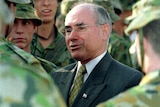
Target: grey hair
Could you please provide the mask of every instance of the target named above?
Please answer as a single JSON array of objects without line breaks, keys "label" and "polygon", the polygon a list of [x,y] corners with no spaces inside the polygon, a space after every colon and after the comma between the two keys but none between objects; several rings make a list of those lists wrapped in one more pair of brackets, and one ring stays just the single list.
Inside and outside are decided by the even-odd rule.
[{"label": "grey hair", "polygon": [[93,9],[93,13],[94,13],[96,19],[96,23],[99,24],[103,25],[104,24],[108,24],[109,25],[109,29],[110,31],[108,37],[109,35],[109,37],[106,44],[108,48],[108,44],[109,40],[112,30],[112,22],[111,18],[109,14],[104,7],[103,7],[99,5],[93,4],[94,3],[90,4],[94,6],[91,6],[91,9]]},{"label": "grey hair", "polygon": [[158,55],[160,56],[160,47],[159,49],[160,43],[160,20],[155,20],[151,22],[147,24],[147,25],[142,28],[144,36],[145,38],[146,36],[146,38],[150,43],[151,44],[153,49],[157,54]]}]

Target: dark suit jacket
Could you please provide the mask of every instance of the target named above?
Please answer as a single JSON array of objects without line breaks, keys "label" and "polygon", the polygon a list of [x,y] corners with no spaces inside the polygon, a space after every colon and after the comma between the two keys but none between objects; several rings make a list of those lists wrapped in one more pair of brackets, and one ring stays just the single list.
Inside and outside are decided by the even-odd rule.
[{"label": "dark suit jacket", "polygon": [[[94,107],[98,104],[116,95],[125,90],[138,84],[140,81],[142,77],[142,73],[131,68],[125,65],[120,63],[115,60],[107,53],[95,67],[86,81],[74,101],[72,107]],[[60,91],[66,103],[68,104],[69,95],[70,91],[70,88],[72,84],[77,66],[77,64],[72,64],[58,71],[53,73],[52,76]]]}]

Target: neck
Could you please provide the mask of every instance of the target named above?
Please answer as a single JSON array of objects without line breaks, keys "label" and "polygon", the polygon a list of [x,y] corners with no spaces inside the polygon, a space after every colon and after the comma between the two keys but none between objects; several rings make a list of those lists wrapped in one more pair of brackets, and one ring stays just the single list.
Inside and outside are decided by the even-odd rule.
[{"label": "neck", "polygon": [[31,52],[30,49],[30,47],[25,48],[21,49],[29,53]]},{"label": "neck", "polygon": [[[37,34],[40,35],[40,39],[41,38],[44,39],[42,38],[46,39],[50,39],[50,37],[52,30],[54,27],[54,23],[52,22],[48,23],[44,23],[40,26],[37,28]],[[53,35],[52,34],[52,36],[53,36]]]},{"label": "neck", "polygon": [[37,34],[39,35],[38,38],[41,44],[44,48],[48,47],[54,40],[55,36],[54,23],[52,22],[48,23],[44,23],[40,26],[39,26],[37,30]]},{"label": "neck", "polygon": [[145,73],[147,73],[160,69],[160,64],[159,66],[160,61],[160,57],[159,56],[154,54],[154,55],[151,56],[153,57],[144,56],[144,65],[143,70],[144,68]]}]

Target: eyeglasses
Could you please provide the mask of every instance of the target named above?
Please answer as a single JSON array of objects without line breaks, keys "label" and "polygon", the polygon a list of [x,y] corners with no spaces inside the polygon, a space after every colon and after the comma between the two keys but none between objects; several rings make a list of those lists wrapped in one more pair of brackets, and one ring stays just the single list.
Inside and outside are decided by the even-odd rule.
[{"label": "eyeglasses", "polygon": [[69,26],[65,26],[64,30],[63,31],[63,32],[65,36],[69,36],[73,30],[79,33],[85,32],[86,31],[88,27],[93,27],[98,26],[103,24],[88,25],[89,24],[77,24],[73,27]]}]

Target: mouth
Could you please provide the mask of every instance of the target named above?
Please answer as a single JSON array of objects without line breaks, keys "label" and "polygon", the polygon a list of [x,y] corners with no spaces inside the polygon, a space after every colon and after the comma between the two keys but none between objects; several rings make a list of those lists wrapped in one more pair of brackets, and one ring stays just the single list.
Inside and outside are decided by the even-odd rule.
[{"label": "mouth", "polygon": [[69,46],[71,51],[79,50],[81,47],[80,45],[71,45]]},{"label": "mouth", "polygon": [[45,9],[41,11],[43,12],[43,14],[47,15],[51,13],[51,10],[49,9]]},{"label": "mouth", "polygon": [[14,43],[25,42],[25,39],[23,38],[17,38],[13,39],[13,41]]}]

